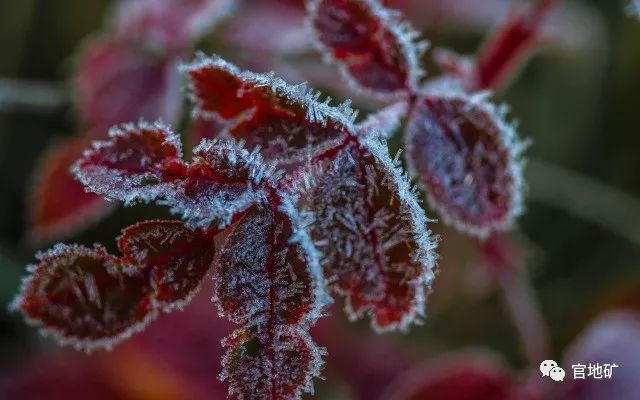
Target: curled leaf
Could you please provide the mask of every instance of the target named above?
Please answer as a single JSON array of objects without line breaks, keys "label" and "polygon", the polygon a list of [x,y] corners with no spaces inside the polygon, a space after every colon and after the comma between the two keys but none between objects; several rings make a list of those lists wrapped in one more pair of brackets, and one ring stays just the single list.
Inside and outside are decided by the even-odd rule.
[{"label": "curled leaf", "polygon": [[100,348],[110,348],[145,327],[148,322],[155,318],[160,309],[168,312],[176,308],[181,308],[191,300],[211,266],[214,253],[213,236],[217,231],[188,230],[181,221],[149,221],[132,226],[124,230],[117,244],[124,255],[119,257],[108,254],[103,247],[87,248],[82,246],[58,244],[51,249],[38,255],[39,263],[29,268],[30,275],[25,279],[21,292],[12,305],[24,314],[29,321],[41,327],[44,333],[51,334],[63,345],[69,344],[88,351]]},{"label": "curled leaf", "polygon": [[14,306],[25,314],[29,321],[42,327],[43,332],[53,335],[60,343],[89,351],[99,348],[110,348],[115,344],[144,328],[157,314],[152,302],[152,290],[146,278],[145,271],[135,266],[120,262],[117,258],[109,255],[103,247],[89,248],[76,245],[65,245],[59,244],[50,250],[38,255],[39,263],[29,268],[31,274],[24,282],[20,296],[14,301]]},{"label": "curled leaf", "polygon": [[356,87],[381,97],[406,93],[414,90],[423,73],[419,65],[419,59],[427,47],[425,42],[415,43],[418,35],[407,22],[401,21],[399,13],[385,8],[376,0],[309,0],[308,7],[310,18],[309,23],[317,39],[321,51],[332,60],[340,65],[344,74]]},{"label": "curled leaf", "polygon": [[486,101],[484,95],[471,96],[440,92],[425,95],[417,101],[410,118],[405,137],[408,163],[412,171],[426,191],[429,204],[440,213],[444,221],[467,233],[482,237],[493,231],[508,227],[522,210],[522,169],[519,157],[524,147],[517,139],[514,127],[504,121],[505,109],[496,107]]},{"label": "curled leaf", "polygon": [[275,205],[253,206],[239,222],[225,242],[217,269],[216,292],[215,300],[218,305],[220,314],[244,326],[225,339],[224,344],[228,349],[223,361],[224,368],[220,378],[229,381],[229,393],[240,399],[265,399],[300,398],[302,391],[312,391],[312,378],[318,375],[323,351],[312,342],[307,329],[318,317],[325,300],[322,285],[322,279],[317,257],[309,239],[299,226],[299,215],[295,215],[291,204],[286,199],[278,209]]},{"label": "curled leaf", "polygon": [[280,176],[278,171],[271,165],[264,164],[257,151],[249,152],[238,143],[228,140],[205,140],[193,149],[193,161],[180,171],[176,171],[169,189],[164,195],[161,203],[171,206],[171,211],[182,216],[189,227],[205,227],[214,224],[221,228],[228,226],[236,215],[249,207],[263,196],[264,185],[273,184]]},{"label": "curled leaf", "polygon": [[167,182],[163,179],[165,174],[173,165],[181,162],[182,153],[180,139],[166,126],[160,123],[150,124],[142,122],[136,125],[132,124],[126,124],[112,128],[109,133],[109,141],[94,142],[93,149],[85,152],[84,157],[77,162],[73,168],[75,174],[88,190],[111,199],[121,200],[128,203],[138,200],[150,201],[158,197],[167,187]]},{"label": "curled leaf", "polygon": [[345,126],[350,126],[356,117],[348,102],[336,108],[329,106],[329,100],[323,103],[317,102],[320,95],[309,90],[306,85],[291,85],[271,74],[257,74],[247,71],[241,71],[235,66],[217,57],[207,58],[201,55],[199,59],[183,68],[190,80],[192,98],[196,105],[195,116],[204,119],[221,119],[231,121],[230,126],[221,134],[244,141],[246,147],[251,150],[260,147],[263,155],[267,160],[287,164],[294,164],[306,161],[340,143],[345,137]]},{"label": "curled leaf", "polygon": [[180,140],[169,128],[160,123],[150,124],[142,122],[136,125],[128,124],[111,129],[109,141],[95,142],[92,150],[88,151],[74,166],[74,172],[87,189],[111,199],[121,200],[128,204],[138,201],[155,201],[171,207],[171,211],[182,216],[190,228],[205,228],[214,223],[222,228],[228,225],[235,215],[259,199],[264,182],[278,178],[275,167],[264,165],[257,152],[250,153],[233,140],[205,140],[193,150],[194,158],[190,164],[182,160]]}]

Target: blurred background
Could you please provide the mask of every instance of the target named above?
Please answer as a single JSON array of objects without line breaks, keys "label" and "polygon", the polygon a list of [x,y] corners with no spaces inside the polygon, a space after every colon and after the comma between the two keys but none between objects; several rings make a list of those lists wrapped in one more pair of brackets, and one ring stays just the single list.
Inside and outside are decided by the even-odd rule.
[{"label": "blurred background", "polygon": [[[640,372],[640,156],[639,112],[640,108],[640,21],[625,15],[625,2],[617,0],[576,0],[563,2],[547,22],[544,44],[507,88],[495,98],[510,105],[521,135],[533,141],[527,153],[527,211],[510,237],[523,255],[517,290],[537,304],[549,332],[550,356],[571,372],[568,360],[589,361],[584,355],[592,351],[589,331],[619,344],[601,349],[606,339],[594,341],[612,362],[628,362],[613,373],[621,373],[607,399],[625,398]],[[116,2],[101,0],[2,0],[0,10],[0,304],[9,304],[17,290],[27,265],[35,261],[34,253],[60,241],[90,245],[98,241],[113,251],[120,229],[144,218],[167,217],[164,209],[144,205],[129,209],[114,204],[108,212],[87,213],[77,229],[34,230],[35,211],[49,197],[36,187],[42,183],[36,170],[51,147],[77,137],[92,137],[73,90],[80,50],[88,38],[108,34]],[[505,298],[503,289],[481,266],[473,243],[452,229],[436,223],[431,228],[441,235],[439,273],[427,306],[427,321],[407,334],[372,335],[366,322],[348,324],[337,302],[317,329],[317,342],[329,349],[324,380],[316,382],[317,398],[387,398],[441,360],[470,367],[465,357],[482,359],[480,369],[489,374],[495,366],[506,379],[534,396],[537,389],[527,389],[539,376],[517,332],[536,316],[520,315],[522,322],[514,323],[513,314],[529,312]],[[209,291],[185,312],[161,318],[144,334],[112,353],[89,356],[57,348],[4,306],[0,307],[0,385],[10,399],[84,398],[131,399],[222,398],[225,385],[217,381],[221,349],[218,341],[232,330],[207,301]],[[274,71],[294,82],[306,81],[336,98],[355,97],[356,106],[369,112],[378,105],[355,95],[339,82],[335,68],[321,64],[302,27],[303,12],[300,1],[252,0],[237,3],[236,10],[200,39],[195,48],[219,53],[245,68]],[[492,29],[510,13],[515,0],[397,0],[388,2],[401,10],[435,47],[449,47],[461,53],[473,53]],[[574,398],[605,398],[599,388],[567,389]],[[186,103],[173,125],[186,135],[190,130]],[[439,73],[428,52],[425,62],[431,77]],[[392,153],[401,145],[400,131],[391,141]],[[191,48],[175,57],[190,59]],[[121,102],[115,93],[103,102]],[[57,194],[71,189],[60,184]]]}]

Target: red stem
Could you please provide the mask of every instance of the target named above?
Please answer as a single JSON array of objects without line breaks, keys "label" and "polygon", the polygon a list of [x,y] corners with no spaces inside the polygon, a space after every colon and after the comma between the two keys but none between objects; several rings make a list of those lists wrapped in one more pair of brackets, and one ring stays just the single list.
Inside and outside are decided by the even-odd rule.
[{"label": "red stem", "polygon": [[539,38],[542,24],[546,18],[561,0],[540,0],[532,10],[514,14],[510,16],[489,40],[477,58],[475,71],[470,84],[474,90],[497,89],[503,86],[523,59],[529,55]]}]

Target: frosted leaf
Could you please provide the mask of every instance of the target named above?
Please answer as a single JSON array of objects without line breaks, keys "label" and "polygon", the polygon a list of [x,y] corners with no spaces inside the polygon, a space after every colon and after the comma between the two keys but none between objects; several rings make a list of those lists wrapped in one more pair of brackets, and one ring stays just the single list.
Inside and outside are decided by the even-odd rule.
[{"label": "frosted leaf", "polygon": [[118,246],[125,259],[131,260],[133,264],[152,270],[150,278],[155,292],[154,298],[157,304],[167,311],[176,308],[181,308],[189,302],[199,289],[202,281],[210,269],[214,254],[214,245],[213,238],[215,230],[204,232],[200,230],[194,231],[187,229],[181,221],[147,221],[131,226],[124,230],[118,241]]},{"label": "frosted leaf", "polygon": [[309,24],[315,35],[322,53],[341,66],[343,73],[355,86],[379,97],[403,94],[414,90],[423,74],[419,59],[427,47],[425,42],[415,43],[419,35],[407,22],[401,20],[398,12],[384,8],[377,0],[308,0]]},{"label": "frosted leaf", "polygon": [[275,319],[274,323],[290,325],[298,323],[309,311],[308,307],[316,302],[312,279],[307,269],[307,260],[298,245],[288,243],[292,235],[291,224],[286,215],[254,205],[238,223],[224,245],[217,268],[216,291],[221,313],[236,323],[246,324],[261,319]]},{"label": "frosted leaf", "polygon": [[120,263],[118,259],[108,254],[104,248],[98,247],[92,249],[76,245],[66,245],[58,244],[51,250],[38,254],[39,263],[28,268],[31,274],[24,282],[20,293],[12,305],[24,314],[28,321],[42,328],[43,333],[53,335],[62,345],[72,345],[78,349],[89,351],[98,348],[110,348],[115,344],[141,329],[157,315],[152,303],[152,291],[144,271],[134,266]]},{"label": "frosted leaf", "polygon": [[311,378],[318,375],[323,350],[318,348],[311,340],[308,332],[298,332],[294,330],[276,328],[273,335],[257,328],[239,329],[223,341],[229,348],[223,359],[224,370],[220,378],[229,381],[229,395],[241,400],[246,399],[300,399],[303,391],[312,393],[313,389]]},{"label": "frosted leaf", "polygon": [[87,189],[111,199],[121,200],[128,204],[138,201],[154,201],[169,206],[172,212],[181,215],[189,228],[206,228],[212,223],[222,228],[230,224],[235,214],[259,200],[264,182],[277,180],[279,175],[274,167],[263,163],[257,152],[250,153],[242,148],[241,144],[231,140],[205,140],[193,150],[194,157],[191,163],[182,162],[179,138],[163,125],[158,123],[152,125],[142,122],[136,125],[129,124],[111,129],[111,141],[94,142],[94,148],[86,153],[74,166],[74,172]]},{"label": "frosted leaf", "polygon": [[181,146],[179,137],[172,132],[169,128],[159,123],[149,124],[141,122],[137,125],[127,124],[112,128],[109,133],[110,141],[94,142],[93,149],[86,151],[83,158],[74,165],[73,170],[78,179],[91,191],[110,199],[122,200],[128,203],[138,200],[150,201],[156,198],[166,189],[167,183],[163,181],[163,176],[169,165],[181,162]]},{"label": "frosted leaf", "polygon": [[232,140],[205,140],[193,149],[193,161],[181,171],[173,171],[174,177],[171,189],[165,193],[160,203],[171,206],[171,211],[182,216],[189,227],[206,227],[213,224],[223,228],[229,225],[235,215],[260,200],[263,195],[263,185],[272,184],[279,179],[280,173],[271,165],[264,164],[257,151],[249,152],[238,143]]},{"label": "frosted leaf", "polygon": [[522,211],[522,194],[523,190],[522,167],[519,159],[524,146],[518,141],[514,127],[504,120],[505,109],[494,106],[486,101],[486,95],[468,96],[462,93],[438,91],[427,95],[418,100],[408,123],[405,139],[408,163],[412,171],[426,191],[429,204],[440,213],[444,221],[467,233],[482,237],[493,231],[509,227]]},{"label": "frosted leaf", "polygon": [[102,139],[106,137],[109,129],[114,125],[137,120],[141,118],[149,120],[162,119],[171,124],[178,119],[181,109],[180,80],[175,57],[161,57],[146,52],[130,42],[122,40],[98,38],[87,42],[83,48],[77,63],[74,81],[74,101],[80,117],[91,137]]},{"label": "frosted leaf", "polygon": [[345,295],[347,299],[346,310],[352,318],[357,318],[366,313],[371,316],[371,324],[376,331],[403,330],[424,314],[425,292],[430,286],[433,278],[434,257],[433,252],[435,245],[426,226],[427,222],[424,212],[417,202],[416,194],[395,162],[390,159],[385,145],[377,136],[347,146],[333,160],[326,162],[325,171],[319,176],[308,200],[316,212],[316,221],[312,228],[312,236],[324,257],[323,263],[325,276],[334,290]]},{"label": "frosted leaf", "polygon": [[119,5],[115,20],[116,34],[128,40],[139,41],[142,45],[164,51],[179,51],[190,48],[192,42],[198,39],[212,29],[217,22],[228,14],[233,4],[232,0],[127,0]]},{"label": "frosted leaf", "polygon": [[293,164],[306,161],[339,143],[345,137],[345,127],[350,127],[356,115],[347,103],[337,107],[329,106],[329,99],[323,103],[318,102],[320,94],[311,92],[305,85],[291,85],[271,74],[257,74],[246,71],[241,71],[235,66],[217,57],[207,58],[201,55],[191,64],[183,66],[183,70],[189,76],[193,100],[196,104],[195,117],[207,119],[216,118],[231,121],[230,126],[223,134],[243,141],[251,151],[260,146],[262,155],[269,161],[276,161],[287,164]]},{"label": "frosted leaf", "polygon": [[40,243],[54,239],[59,239],[63,236],[78,231],[107,214],[111,208],[109,203],[92,193],[86,193],[82,185],[74,179],[69,170],[71,165],[82,155],[82,151],[88,144],[87,140],[80,138],[70,138],[59,143],[48,150],[36,168],[28,205],[30,217],[29,238],[30,243]]},{"label": "frosted leaf", "polygon": [[325,301],[321,273],[316,253],[302,226],[304,222],[292,207],[293,201],[279,194],[280,205],[253,206],[236,225],[224,244],[216,271],[217,278],[214,300],[217,304],[221,315],[245,326],[225,340],[224,344],[228,349],[223,361],[224,368],[220,378],[229,381],[229,393],[241,399],[261,399],[300,398],[302,391],[312,391],[312,378],[319,374],[322,351],[312,342],[308,332],[309,326],[315,322]]}]

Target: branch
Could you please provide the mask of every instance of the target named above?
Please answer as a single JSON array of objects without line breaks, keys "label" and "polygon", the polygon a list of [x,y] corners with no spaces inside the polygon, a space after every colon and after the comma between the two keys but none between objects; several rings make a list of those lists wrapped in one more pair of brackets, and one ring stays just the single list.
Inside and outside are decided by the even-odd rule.
[{"label": "branch", "polygon": [[24,110],[38,112],[49,112],[64,105],[68,100],[68,94],[64,86],[56,83],[19,80],[8,78],[0,78],[0,111]]},{"label": "branch", "polygon": [[626,239],[635,245],[640,246],[640,200],[617,189],[588,177],[559,166],[540,160],[530,159],[527,165],[527,180],[530,186],[529,196],[531,200],[543,203],[559,209],[573,216],[589,222],[603,229]]}]

